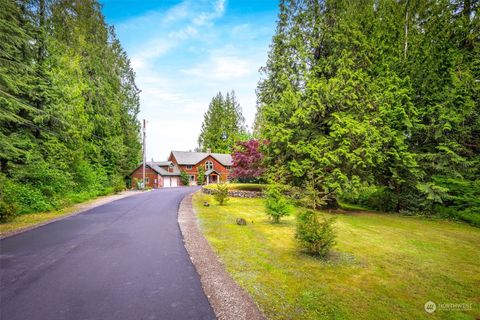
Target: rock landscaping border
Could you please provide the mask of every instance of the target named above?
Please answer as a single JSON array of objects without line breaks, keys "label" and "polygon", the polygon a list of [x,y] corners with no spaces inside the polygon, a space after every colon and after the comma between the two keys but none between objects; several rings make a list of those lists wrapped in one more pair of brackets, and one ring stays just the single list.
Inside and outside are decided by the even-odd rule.
[{"label": "rock landscaping border", "polygon": [[207,241],[200,230],[194,209],[192,203],[192,198],[193,194],[189,194],[181,202],[178,213],[178,222],[182,233],[185,246],[190,256],[191,260],[200,276],[203,289],[216,315],[219,320],[255,320],[266,319],[253,300],[232,278],[225,269],[224,265],[220,261]]},{"label": "rock landscaping border", "polygon": [[[236,190],[235,190],[229,190],[227,194],[231,197],[246,198],[261,198],[263,197],[263,193],[259,191]],[[212,194],[216,191],[208,188],[202,187],[202,192],[210,195]]]}]

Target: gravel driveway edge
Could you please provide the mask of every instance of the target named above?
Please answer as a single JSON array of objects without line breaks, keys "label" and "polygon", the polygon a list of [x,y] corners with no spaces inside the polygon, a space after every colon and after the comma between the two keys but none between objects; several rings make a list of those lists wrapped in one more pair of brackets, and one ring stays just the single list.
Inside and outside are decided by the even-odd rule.
[{"label": "gravel driveway edge", "polygon": [[184,243],[191,260],[200,276],[203,289],[219,320],[249,320],[266,319],[253,300],[232,278],[225,269],[224,265],[220,261],[207,241],[200,230],[195,212],[192,203],[192,198],[193,194],[188,194],[182,201],[179,207],[178,220]]}]

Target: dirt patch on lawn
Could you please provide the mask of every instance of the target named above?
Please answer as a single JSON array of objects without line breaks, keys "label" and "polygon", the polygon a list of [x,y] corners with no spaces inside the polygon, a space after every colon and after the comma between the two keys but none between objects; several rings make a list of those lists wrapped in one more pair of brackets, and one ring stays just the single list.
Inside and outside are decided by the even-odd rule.
[{"label": "dirt patch on lawn", "polygon": [[178,220],[181,231],[183,235],[185,246],[196,269],[199,274],[204,291],[218,319],[223,320],[249,320],[266,319],[253,300],[231,277],[212,249],[200,230],[198,224],[195,212],[192,205],[192,194],[185,196],[180,205],[178,215]]}]

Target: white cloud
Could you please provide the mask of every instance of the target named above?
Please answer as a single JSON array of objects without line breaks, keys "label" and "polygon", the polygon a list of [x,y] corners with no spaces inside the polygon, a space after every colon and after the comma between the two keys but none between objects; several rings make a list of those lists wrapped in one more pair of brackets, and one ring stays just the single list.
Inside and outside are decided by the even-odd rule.
[{"label": "white cloud", "polygon": [[134,17],[123,22],[117,25],[117,30],[118,28],[121,32],[139,29],[144,29],[145,26],[152,27],[157,27],[153,30],[157,30],[163,26],[172,24],[182,20],[188,18],[191,13],[191,1],[186,0],[180,3],[165,11],[150,11],[145,14],[141,16]]},{"label": "white cloud", "polygon": [[162,39],[154,39],[147,42],[143,49],[132,56],[131,60],[132,66],[134,70],[139,71],[139,70],[147,68],[151,59],[157,58],[167,52],[176,45],[174,41]]},{"label": "white cloud", "polygon": [[[140,96],[141,108],[139,119],[147,118],[147,156],[160,160],[166,158],[170,150],[187,150],[195,148],[200,131],[204,115],[213,96],[219,91],[224,93],[233,89],[242,108],[247,124],[253,122],[256,101],[255,90],[259,78],[258,69],[265,61],[274,22],[252,19],[233,22],[222,17],[228,14],[225,0],[186,0],[167,10],[151,12],[123,23],[118,29],[120,38],[131,58],[132,65],[136,73],[136,82],[141,91]],[[272,27],[267,33],[264,29],[271,23]]]},{"label": "white cloud", "polygon": [[212,20],[213,20],[220,17],[224,15],[225,9],[225,0],[219,0],[214,4],[214,8],[213,12],[202,12],[197,15],[193,20],[193,23],[196,25],[201,26],[210,24]]},{"label": "white cloud", "polygon": [[241,24],[233,27],[231,31],[235,34],[237,35],[241,35],[246,33],[252,31],[250,25],[251,24]]},{"label": "white cloud", "polygon": [[198,33],[197,29],[191,26],[188,26],[178,31],[175,31],[171,32],[168,34],[168,38],[175,40],[184,40],[196,35]]},{"label": "white cloud", "polygon": [[177,21],[185,18],[188,17],[190,10],[190,3],[187,1],[185,1],[181,3],[168,10],[163,21],[165,23],[169,23]]},{"label": "white cloud", "polygon": [[224,14],[225,10],[225,0],[218,0],[215,5],[215,11],[218,17]]},{"label": "white cloud", "polygon": [[137,47],[131,59],[133,68],[137,70],[149,68],[153,60],[157,59],[179,45],[182,42],[194,37],[199,34],[198,28],[207,26],[211,26],[212,22],[216,19],[222,17],[225,11],[225,0],[219,0],[212,4],[201,1],[194,1],[186,0],[163,13],[161,12],[150,12],[144,16],[135,18],[123,23],[120,27],[123,32],[129,29],[134,30],[140,26],[144,29],[152,30],[156,31],[153,37],[149,40]]},{"label": "white cloud", "polygon": [[201,78],[212,80],[225,80],[243,78],[256,72],[254,64],[247,59],[244,59],[237,56],[231,56],[215,55],[210,57],[208,61],[203,63],[203,62],[192,68],[182,70],[183,73]]}]

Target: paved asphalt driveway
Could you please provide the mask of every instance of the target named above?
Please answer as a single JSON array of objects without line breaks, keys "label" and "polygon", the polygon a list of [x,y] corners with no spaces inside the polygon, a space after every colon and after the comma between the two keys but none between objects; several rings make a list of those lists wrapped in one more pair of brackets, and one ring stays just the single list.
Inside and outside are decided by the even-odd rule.
[{"label": "paved asphalt driveway", "polygon": [[182,243],[182,238],[177,222],[177,209],[184,196],[197,189],[184,187],[157,190],[118,200],[90,210],[84,213],[0,241],[0,319],[4,320],[107,319],[216,319],[214,314],[202,289],[199,278]]}]

